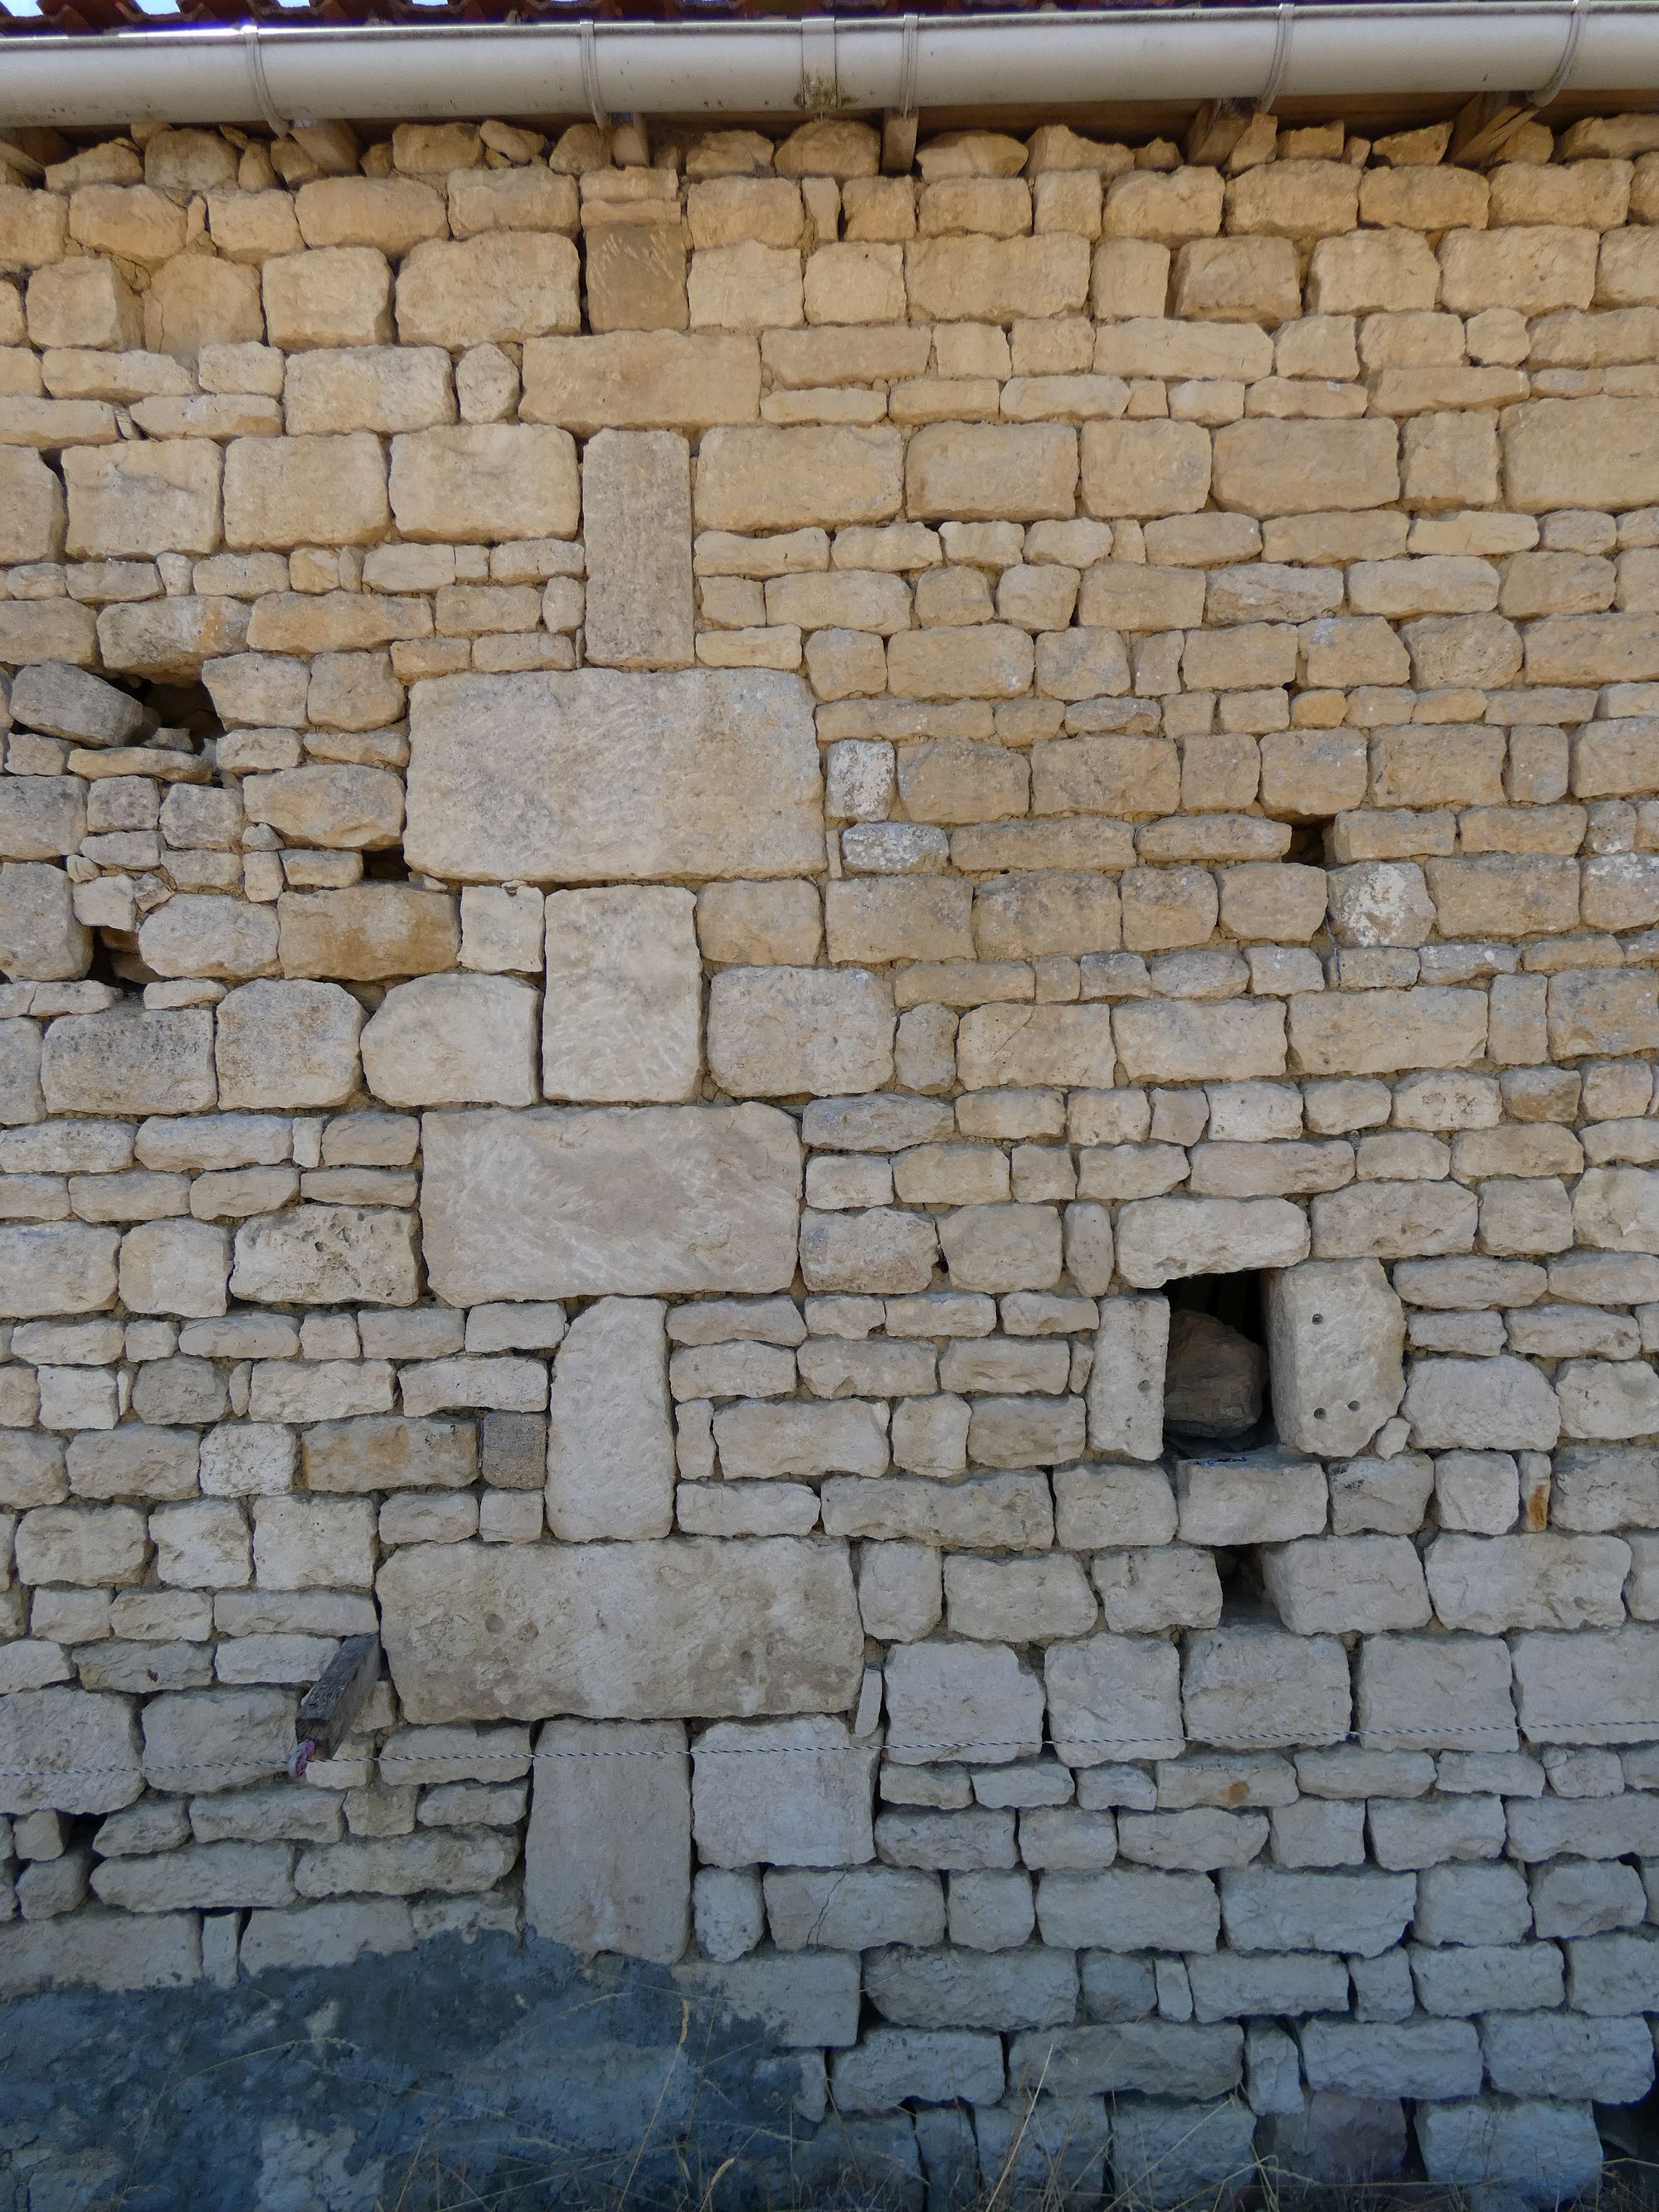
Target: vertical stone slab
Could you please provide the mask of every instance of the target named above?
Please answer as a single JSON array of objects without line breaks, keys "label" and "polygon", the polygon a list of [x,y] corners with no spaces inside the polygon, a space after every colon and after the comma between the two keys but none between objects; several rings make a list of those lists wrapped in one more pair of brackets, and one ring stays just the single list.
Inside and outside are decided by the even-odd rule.
[{"label": "vertical stone slab", "polygon": [[1376,1259],[1310,1261],[1268,1277],[1265,1305],[1273,1413],[1279,1441],[1294,1449],[1337,1456],[1363,1452],[1382,1424],[1398,1410],[1406,1387],[1402,1362],[1405,1338],[1404,1310]]},{"label": "vertical stone slab", "polygon": [[526,1922],[534,1932],[586,1954],[605,1951],[672,1965],[682,1955],[689,1937],[691,1882],[690,1765],[684,1723],[554,1720],[543,1726],[538,1741],[532,1802],[524,1856]]},{"label": "vertical stone slab", "polygon": [[547,1493],[548,1520],[554,1535],[568,1543],[665,1536],[672,1526],[676,1455],[666,1370],[665,1306],[660,1300],[605,1297],[584,1310],[573,1322],[557,1354],[550,1393]]},{"label": "vertical stone slab", "polygon": [[1163,1450],[1165,1368],[1170,1310],[1166,1297],[1157,1296],[1103,1299],[1087,1394],[1088,1430],[1091,1449],[1114,1457],[1143,1461],[1158,1460]]},{"label": "vertical stone slab", "polygon": [[681,1103],[696,1097],[701,1071],[702,969],[695,933],[695,896],[689,890],[664,887],[584,890],[551,894],[546,907],[546,993],[544,1023],[544,1091],[550,1098],[591,1103]]},{"label": "vertical stone slab", "polygon": [[585,655],[588,664],[643,670],[690,666],[694,661],[690,452],[686,439],[674,431],[605,430],[588,440],[581,465],[586,574]]}]

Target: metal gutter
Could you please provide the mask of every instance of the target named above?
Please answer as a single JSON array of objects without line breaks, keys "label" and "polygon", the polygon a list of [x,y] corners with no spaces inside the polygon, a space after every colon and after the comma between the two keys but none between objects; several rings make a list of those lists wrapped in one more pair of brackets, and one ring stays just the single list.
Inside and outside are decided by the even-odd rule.
[{"label": "metal gutter", "polygon": [[119,126],[134,122],[280,124],[339,118],[374,120],[630,113],[685,117],[953,107],[1075,107],[1092,102],[1413,95],[1583,89],[1614,94],[1659,89],[1659,6],[1652,0],[1354,0],[1354,3],[1123,12],[658,24],[642,22],[155,29],[88,36],[0,39],[0,125]]}]

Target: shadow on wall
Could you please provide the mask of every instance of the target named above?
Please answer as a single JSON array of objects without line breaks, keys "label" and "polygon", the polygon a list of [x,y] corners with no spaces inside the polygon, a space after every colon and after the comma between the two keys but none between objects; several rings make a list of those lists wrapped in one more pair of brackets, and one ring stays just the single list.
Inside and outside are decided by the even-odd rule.
[{"label": "shadow on wall", "polygon": [[453,1936],[336,1968],[274,1972],[216,1991],[203,1985],[119,1994],[65,1989],[12,2001],[0,2014],[0,2203],[79,2212],[423,2212],[437,2203],[489,2204],[496,2212],[572,2203],[702,2203],[719,2166],[719,2207],[794,2201],[829,2182],[851,2182],[894,2204],[919,2197],[915,2148],[887,2121],[812,2128],[799,2113],[805,2064],[757,2029],[685,2003],[667,1970],[608,1957],[586,1965],[562,1946],[483,1933],[470,1942]]}]

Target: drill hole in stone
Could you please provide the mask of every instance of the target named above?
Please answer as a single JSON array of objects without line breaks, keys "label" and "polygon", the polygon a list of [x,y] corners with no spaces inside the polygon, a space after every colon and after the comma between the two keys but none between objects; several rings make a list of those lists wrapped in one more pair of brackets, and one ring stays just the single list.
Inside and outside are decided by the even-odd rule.
[{"label": "drill hole in stone", "polygon": [[1254,1449],[1271,1441],[1263,1309],[1259,1276],[1252,1271],[1233,1274],[1198,1276],[1173,1281],[1167,1286],[1171,1311],[1165,1382],[1165,1434],[1167,1445],[1178,1454]]}]

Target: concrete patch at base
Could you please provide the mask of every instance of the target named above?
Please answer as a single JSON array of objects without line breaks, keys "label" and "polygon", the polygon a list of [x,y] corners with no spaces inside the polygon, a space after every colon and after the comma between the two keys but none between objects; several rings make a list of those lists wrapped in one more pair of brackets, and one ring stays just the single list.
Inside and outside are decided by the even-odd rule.
[{"label": "concrete patch at base", "polygon": [[592,668],[572,672],[456,676],[416,683],[412,690],[405,853],[411,868],[456,881],[597,884],[670,878],[763,878],[810,874],[824,867],[820,775],[811,698],[799,676],[777,672],[691,670],[652,674]]},{"label": "concrete patch at base", "polygon": [[423,1117],[422,1245],[434,1294],[454,1306],[470,1306],[487,1300],[786,1290],[794,1273],[799,1211],[800,1151],[794,1122],[779,1109],[752,1103],[733,1107],[455,1111]]},{"label": "concrete patch at base", "polygon": [[863,1673],[863,1638],[845,1544],[795,1538],[716,1540],[678,1537],[632,1543],[570,1546],[417,1545],[398,1549],[380,1572],[383,1642],[405,1718],[416,1723],[569,1715],[629,1720],[846,1711],[857,1697]]}]

